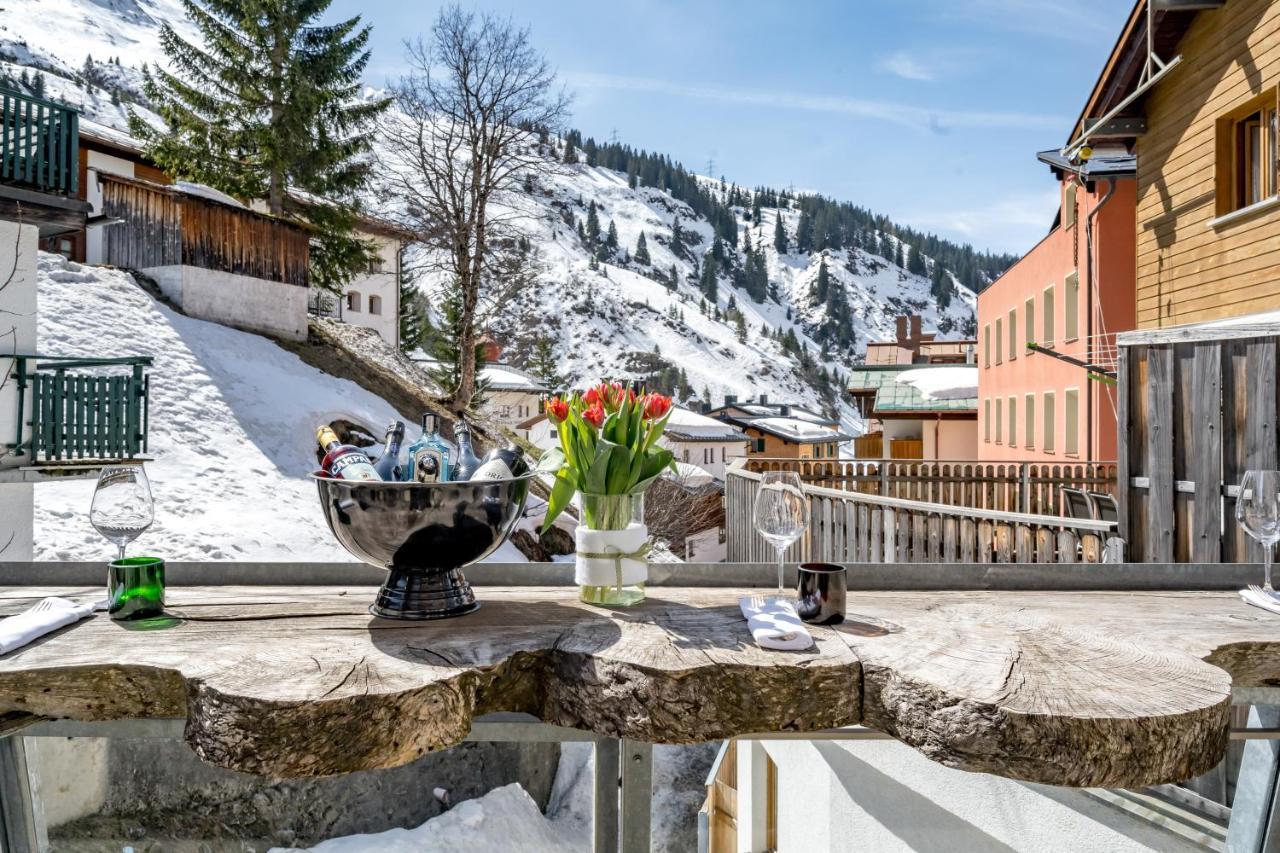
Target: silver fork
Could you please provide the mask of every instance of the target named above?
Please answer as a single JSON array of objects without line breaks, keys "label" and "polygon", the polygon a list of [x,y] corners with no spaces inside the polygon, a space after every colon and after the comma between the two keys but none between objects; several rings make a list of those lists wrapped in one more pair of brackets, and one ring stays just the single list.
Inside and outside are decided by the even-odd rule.
[{"label": "silver fork", "polygon": [[1252,584],[1247,587],[1249,591],[1279,604],[1280,604],[1280,594],[1274,590],[1268,591],[1255,584]]}]

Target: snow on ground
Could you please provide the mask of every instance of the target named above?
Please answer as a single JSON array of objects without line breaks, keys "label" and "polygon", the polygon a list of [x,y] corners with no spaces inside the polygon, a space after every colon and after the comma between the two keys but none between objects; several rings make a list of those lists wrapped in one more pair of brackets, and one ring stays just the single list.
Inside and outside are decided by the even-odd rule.
[{"label": "snow on ground", "polygon": [[[149,454],[155,459],[146,466],[156,504],[156,521],[131,550],[157,553],[174,560],[350,561],[351,557],[334,541],[321,516],[314,486],[305,476],[315,469],[314,432],[316,425],[340,416],[376,427],[398,416],[386,402],[351,382],[322,373],[264,337],[185,317],[154,301],[123,272],[74,264],[56,255],[39,256],[39,351],[46,354],[93,357],[152,354]],[[111,549],[87,522],[94,481],[43,483],[36,488],[36,560],[92,560],[106,557]]]},{"label": "snow on ground", "polygon": [[978,394],[978,369],[974,367],[958,366],[960,367],[938,367],[913,369],[899,374],[897,381],[914,386],[925,400],[951,400],[976,398]]}]

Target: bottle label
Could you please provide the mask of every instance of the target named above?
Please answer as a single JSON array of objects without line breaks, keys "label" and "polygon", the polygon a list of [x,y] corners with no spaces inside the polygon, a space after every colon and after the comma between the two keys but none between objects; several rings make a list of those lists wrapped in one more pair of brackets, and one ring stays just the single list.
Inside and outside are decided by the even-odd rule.
[{"label": "bottle label", "polygon": [[513,478],[513,473],[507,464],[501,458],[495,458],[481,465],[469,479],[474,480],[504,480]]},{"label": "bottle label", "polygon": [[441,481],[442,455],[438,450],[430,447],[425,447],[417,450],[413,457],[413,481],[421,483],[433,483]]},{"label": "bottle label", "polygon": [[350,480],[379,481],[382,479],[377,473],[374,467],[363,453],[348,453],[334,460],[332,464],[331,473],[334,478]]}]

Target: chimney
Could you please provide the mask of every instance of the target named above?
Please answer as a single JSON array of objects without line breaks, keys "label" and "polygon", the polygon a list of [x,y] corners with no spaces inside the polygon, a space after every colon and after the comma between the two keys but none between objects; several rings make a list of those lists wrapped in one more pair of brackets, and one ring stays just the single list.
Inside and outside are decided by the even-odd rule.
[{"label": "chimney", "polygon": [[761,394],[758,402],[762,405],[768,405],[768,398],[766,394]]},{"label": "chimney", "polygon": [[909,316],[910,330],[910,339],[913,344],[917,344],[921,341],[922,335],[922,316],[913,314]]},{"label": "chimney", "polygon": [[780,416],[785,417],[789,417],[791,414],[791,406],[787,404],[779,405],[779,412]]},{"label": "chimney", "polygon": [[904,315],[900,315],[895,318],[896,328],[896,337],[899,344],[905,343],[907,339],[907,326],[908,318]]},{"label": "chimney", "polygon": [[724,399],[726,400],[724,404],[726,407],[735,405],[737,401],[737,395],[732,395],[726,394]]},{"label": "chimney", "polygon": [[700,413],[705,414],[709,413],[712,409],[710,402],[704,401],[700,403]]}]

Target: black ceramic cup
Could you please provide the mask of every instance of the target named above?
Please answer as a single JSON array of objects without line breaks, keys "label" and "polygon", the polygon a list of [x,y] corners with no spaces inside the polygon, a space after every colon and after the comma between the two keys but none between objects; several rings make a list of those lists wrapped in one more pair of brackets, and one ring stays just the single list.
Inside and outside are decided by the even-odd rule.
[{"label": "black ceramic cup", "polygon": [[846,607],[847,593],[846,571],[842,566],[828,563],[801,563],[798,568],[798,583],[797,606],[798,614],[805,623],[824,625],[834,625],[843,621]]}]

